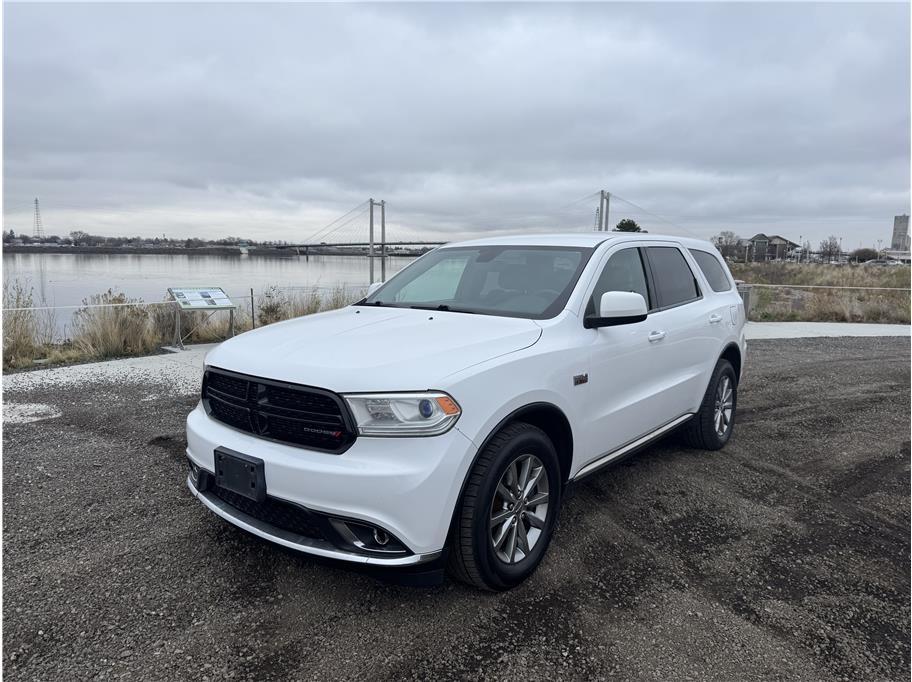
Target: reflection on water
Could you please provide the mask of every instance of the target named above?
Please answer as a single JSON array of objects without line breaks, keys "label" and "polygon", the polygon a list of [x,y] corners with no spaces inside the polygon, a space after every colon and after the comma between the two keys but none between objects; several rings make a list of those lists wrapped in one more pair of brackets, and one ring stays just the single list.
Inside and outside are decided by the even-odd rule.
[{"label": "reflection on water", "polygon": [[[33,288],[35,305],[62,306],[78,305],[90,296],[112,289],[148,302],[165,300],[167,287],[184,286],[221,286],[229,295],[248,296],[251,288],[258,294],[268,287],[332,287],[340,285],[366,287],[369,283],[369,263],[366,257],[321,256],[277,258],[256,256],[247,257],[203,255],[9,254],[3,253],[4,280],[18,279]],[[411,262],[412,258],[389,257],[387,271],[389,277]],[[58,327],[68,323],[74,310],[62,310],[57,313]],[[379,261],[375,261],[375,272],[380,273]]]}]

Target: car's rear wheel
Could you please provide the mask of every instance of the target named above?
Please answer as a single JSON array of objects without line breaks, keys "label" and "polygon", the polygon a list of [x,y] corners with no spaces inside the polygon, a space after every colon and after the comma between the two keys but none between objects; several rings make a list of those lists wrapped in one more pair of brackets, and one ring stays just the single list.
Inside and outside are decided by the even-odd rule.
[{"label": "car's rear wheel", "polygon": [[737,404],[737,377],[731,363],[721,358],[715,368],[698,412],[683,428],[684,438],[690,446],[708,450],[719,450],[729,441],[733,431]]},{"label": "car's rear wheel", "polygon": [[555,448],[545,433],[531,424],[517,422],[506,427],[494,436],[475,462],[457,509],[455,526],[451,545],[450,568],[456,578],[487,590],[506,590],[525,580],[539,564],[549,544],[558,513],[561,495],[560,469]]}]

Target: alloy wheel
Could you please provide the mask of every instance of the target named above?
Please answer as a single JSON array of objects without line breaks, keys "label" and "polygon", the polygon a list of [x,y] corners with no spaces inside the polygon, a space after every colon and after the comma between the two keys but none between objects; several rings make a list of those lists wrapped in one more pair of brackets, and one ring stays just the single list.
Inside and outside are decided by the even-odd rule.
[{"label": "alloy wheel", "polygon": [[732,420],[734,405],[733,384],[729,376],[723,375],[720,380],[716,391],[716,395],[714,417],[714,427],[717,435],[722,439],[730,427]]},{"label": "alloy wheel", "polygon": [[547,472],[542,462],[535,455],[525,454],[519,456],[507,466],[495,490],[490,510],[490,537],[495,554],[504,563],[515,564],[527,557],[540,539],[547,519],[549,500],[549,481]]}]

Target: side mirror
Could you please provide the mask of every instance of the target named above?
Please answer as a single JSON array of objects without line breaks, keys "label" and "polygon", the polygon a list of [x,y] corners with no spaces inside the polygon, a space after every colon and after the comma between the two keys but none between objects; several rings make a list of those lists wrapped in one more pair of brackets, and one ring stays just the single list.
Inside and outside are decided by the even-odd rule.
[{"label": "side mirror", "polygon": [[380,288],[383,284],[383,282],[374,282],[370,284],[367,290],[367,296],[371,295]]},{"label": "side mirror", "polygon": [[596,328],[629,324],[644,321],[648,312],[646,301],[642,295],[632,292],[611,291],[603,294],[600,301],[598,317],[588,317],[584,319],[584,328]]}]

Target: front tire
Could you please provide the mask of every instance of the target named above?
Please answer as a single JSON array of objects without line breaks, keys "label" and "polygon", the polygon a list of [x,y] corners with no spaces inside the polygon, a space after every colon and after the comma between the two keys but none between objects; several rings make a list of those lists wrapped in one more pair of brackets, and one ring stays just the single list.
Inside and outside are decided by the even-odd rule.
[{"label": "front tire", "polygon": [[730,362],[720,358],[715,368],[698,412],[683,428],[684,439],[691,447],[709,450],[719,450],[729,441],[733,430],[737,405],[737,376]]},{"label": "front tire", "polygon": [[475,462],[457,509],[449,563],[451,572],[457,579],[485,590],[500,591],[516,586],[527,578],[538,566],[549,544],[557,518],[561,499],[560,469],[554,445],[543,431],[527,423],[517,422],[505,427],[493,437]]}]

